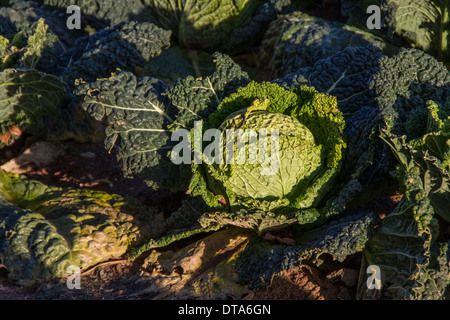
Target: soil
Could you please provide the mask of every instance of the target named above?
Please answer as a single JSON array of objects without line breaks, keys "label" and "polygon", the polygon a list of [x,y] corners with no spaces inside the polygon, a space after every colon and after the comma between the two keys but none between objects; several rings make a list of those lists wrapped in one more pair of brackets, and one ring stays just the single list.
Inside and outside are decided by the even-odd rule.
[{"label": "soil", "polygon": [[[333,281],[332,276],[323,275],[321,271],[316,268],[306,265],[290,270],[285,270],[273,277],[270,285],[266,289],[257,291],[252,299],[261,300],[351,300],[355,299],[355,291],[350,289],[343,283],[341,284],[337,281]],[[341,274],[347,273],[346,277],[350,277],[354,280],[358,278],[358,270],[348,269],[340,269]]]}]

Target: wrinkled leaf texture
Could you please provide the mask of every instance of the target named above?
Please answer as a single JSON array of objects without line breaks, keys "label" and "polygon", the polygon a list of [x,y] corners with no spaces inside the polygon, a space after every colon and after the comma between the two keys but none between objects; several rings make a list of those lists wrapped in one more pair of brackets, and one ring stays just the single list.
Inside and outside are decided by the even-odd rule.
[{"label": "wrinkled leaf texture", "polygon": [[142,67],[152,58],[159,55],[162,51],[170,46],[170,38],[171,32],[160,28],[148,22],[141,22],[129,21],[97,32],[91,36],[79,38],[67,52],[60,56],[58,64],[62,68],[61,75],[68,85],[74,86],[76,78],[86,82],[90,82],[103,77],[108,77],[119,69],[125,71],[135,72],[137,65]]},{"label": "wrinkled leaf texture", "polygon": [[442,61],[450,61],[450,1],[446,0],[392,0],[388,1],[383,1],[384,9],[386,16],[386,22],[391,32],[395,34],[403,37],[415,46],[433,55]]},{"label": "wrinkled leaf texture", "polygon": [[348,47],[365,47],[371,43],[383,49],[384,53],[390,55],[394,54],[399,50],[395,46],[387,43],[380,38],[366,31],[339,22],[327,20],[311,16],[303,12],[297,11],[280,17],[271,23],[269,28],[264,37],[262,44],[261,59],[261,63],[267,65],[276,76],[280,77],[288,73],[294,72],[300,68],[311,66],[318,61],[332,56]]},{"label": "wrinkled leaf texture", "polygon": [[156,212],[133,199],[97,191],[78,189],[64,189],[53,187],[19,176],[1,172],[0,177],[0,260],[9,272],[8,277],[19,284],[27,285],[55,277],[65,277],[68,273],[68,266],[73,265],[83,270],[100,262],[119,258],[146,236],[159,236],[162,232],[161,227],[152,222],[152,217]]},{"label": "wrinkled leaf texture", "polygon": [[0,127],[1,133],[5,133],[8,128],[12,126],[21,126],[31,123],[38,125],[42,125],[42,117],[46,115],[55,114],[59,113],[59,107],[66,99],[66,84],[57,77],[34,70],[14,69],[6,69],[0,73]]},{"label": "wrinkled leaf texture", "polygon": [[171,131],[180,128],[192,128],[194,120],[201,120],[216,108],[225,95],[248,82],[247,76],[229,57],[219,54],[215,54],[217,70],[210,76],[203,79],[191,77],[180,80],[172,87],[168,87],[160,80],[149,77],[138,78],[130,72],[120,72],[107,79],[101,79],[89,84],[85,84],[78,87],[76,93],[83,96],[83,108],[100,122],[106,115],[107,123],[105,147],[110,150],[115,146],[116,154],[125,175],[129,176],[136,174],[150,186],[156,189],[163,188],[174,190],[186,190],[191,176],[189,167],[184,165],[179,166],[172,163],[168,153],[176,143],[170,141]]}]

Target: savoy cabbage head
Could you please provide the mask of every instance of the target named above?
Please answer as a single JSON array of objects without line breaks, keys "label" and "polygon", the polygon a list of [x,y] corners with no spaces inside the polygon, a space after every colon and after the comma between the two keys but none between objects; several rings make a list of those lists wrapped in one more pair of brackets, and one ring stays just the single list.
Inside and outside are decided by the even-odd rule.
[{"label": "savoy cabbage head", "polygon": [[[279,131],[278,142],[278,155],[273,154],[274,150],[271,145],[269,157],[278,163],[271,174],[268,163],[251,163],[249,145],[245,151],[248,155],[243,163],[236,160],[231,164],[207,164],[205,169],[198,166],[195,174],[199,176],[191,186],[192,193],[211,194],[202,190],[205,186],[214,195],[205,199],[210,206],[219,207],[218,198],[222,197],[230,210],[246,209],[285,210],[289,207],[293,209],[303,209],[315,206],[327,192],[340,168],[344,150],[346,146],[343,135],[344,121],[342,114],[337,108],[336,99],[329,95],[319,93],[313,89],[305,86],[293,91],[288,91],[276,84],[253,82],[223,100],[216,111],[209,118],[209,127],[218,128],[222,131],[224,141],[226,130],[256,130],[265,129],[270,132],[275,129]],[[203,179],[204,183],[198,183]]]},{"label": "savoy cabbage head", "polygon": [[228,51],[239,50],[256,41],[263,31],[266,25],[292,1],[288,0],[215,0],[211,1],[199,0],[142,0],[150,11],[157,24],[166,29],[172,30],[180,45],[187,48]]},{"label": "savoy cabbage head", "polygon": [[448,63],[450,60],[450,29],[449,25],[450,21],[450,3],[445,0],[341,0],[341,6],[343,15],[349,17],[347,23],[350,24],[365,27],[369,14],[366,14],[368,6],[375,5],[380,6],[382,15],[381,24],[381,30],[373,30],[390,42],[398,44],[404,42],[405,46],[409,46],[419,48],[432,55],[441,61]]},{"label": "savoy cabbage head", "polygon": [[132,198],[125,198],[119,195],[85,189],[64,189],[45,185],[37,181],[29,180],[24,177],[0,171],[0,261],[9,271],[9,279],[22,285],[29,285],[45,279],[56,277],[63,277],[67,275],[69,266],[75,265],[84,270],[101,262],[119,258],[129,250],[147,237],[160,235],[163,230],[162,224],[155,223],[154,215],[156,211]]}]

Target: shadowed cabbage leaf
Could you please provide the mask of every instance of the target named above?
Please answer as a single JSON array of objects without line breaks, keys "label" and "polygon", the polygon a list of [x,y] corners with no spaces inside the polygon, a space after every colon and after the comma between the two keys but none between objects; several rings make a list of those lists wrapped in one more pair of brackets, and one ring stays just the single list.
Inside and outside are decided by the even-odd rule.
[{"label": "shadowed cabbage leaf", "polygon": [[147,236],[157,236],[163,232],[162,227],[152,219],[157,212],[130,198],[126,199],[121,196],[88,190],[63,189],[52,187],[15,175],[0,172],[0,260],[9,272],[9,279],[25,285],[53,277],[66,277],[70,265],[78,266],[82,270],[106,260],[119,258]]}]

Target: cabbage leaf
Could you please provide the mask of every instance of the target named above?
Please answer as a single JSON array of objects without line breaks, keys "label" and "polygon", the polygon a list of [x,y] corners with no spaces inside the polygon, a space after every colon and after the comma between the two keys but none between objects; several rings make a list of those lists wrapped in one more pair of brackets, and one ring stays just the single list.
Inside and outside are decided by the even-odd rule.
[{"label": "cabbage leaf", "polygon": [[64,189],[53,187],[16,175],[0,172],[0,261],[9,271],[8,278],[22,285],[29,285],[39,281],[55,277],[64,277],[68,275],[68,267],[73,264],[83,270],[100,262],[119,258],[135,245],[139,244],[144,238],[158,236],[164,231],[162,226],[154,222],[156,211],[131,198],[89,190]]},{"label": "cabbage leaf", "polygon": [[447,0],[391,0],[383,2],[386,19],[386,23],[389,27],[389,31],[404,38],[414,46],[423,50],[433,55],[442,61],[450,61],[450,2]]}]

